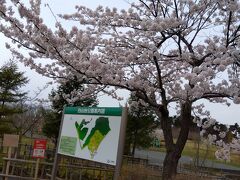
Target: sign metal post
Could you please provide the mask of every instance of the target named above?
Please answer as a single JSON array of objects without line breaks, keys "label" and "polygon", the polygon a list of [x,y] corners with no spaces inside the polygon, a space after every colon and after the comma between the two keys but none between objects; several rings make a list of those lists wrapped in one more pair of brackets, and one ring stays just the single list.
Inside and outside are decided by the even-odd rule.
[{"label": "sign metal post", "polygon": [[36,139],[35,138],[34,143],[33,158],[37,158],[35,169],[34,178],[34,180],[37,180],[39,168],[40,159],[45,157],[45,153],[46,147],[47,142],[46,139]]},{"label": "sign metal post", "polygon": [[65,107],[64,108],[62,114],[62,116],[60,126],[58,137],[57,144],[55,151],[54,161],[53,164],[51,176],[51,180],[55,180],[56,179],[58,164],[59,161],[58,150],[59,147],[61,134],[63,122]]},{"label": "sign metal post", "polygon": [[118,148],[117,161],[114,174],[114,180],[118,180],[118,179],[120,176],[121,169],[122,163],[123,154],[124,148],[125,139],[127,123],[127,105],[123,110],[122,118],[121,123],[120,131],[119,142]]}]

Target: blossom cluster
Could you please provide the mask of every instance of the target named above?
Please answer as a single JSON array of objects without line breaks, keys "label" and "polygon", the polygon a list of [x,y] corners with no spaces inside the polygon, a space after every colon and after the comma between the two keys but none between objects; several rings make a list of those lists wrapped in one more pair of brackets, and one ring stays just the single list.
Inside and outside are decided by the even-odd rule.
[{"label": "blossom cluster", "polygon": [[[202,99],[206,99],[212,102],[229,104],[228,100],[240,104],[240,80],[239,76],[240,56],[240,1],[217,0],[205,1],[179,0],[161,0],[157,1],[145,0],[132,3],[128,9],[120,10],[113,8],[99,6],[94,10],[81,6],[76,6],[76,13],[59,15],[60,20],[78,22],[73,27],[66,27],[57,20],[55,27],[47,26],[41,16],[41,0],[31,0],[29,6],[18,0],[0,0],[0,31],[13,42],[5,45],[19,61],[42,75],[50,77],[57,83],[63,83],[70,79],[76,78],[79,83],[88,85],[84,91],[77,90],[65,95],[65,99],[70,103],[74,103],[79,97],[86,97],[98,92],[104,92],[115,98],[119,98],[116,92],[119,89],[124,89],[133,93],[146,104],[153,109],[160,118],[169,116],[170,103],[176,103],[179,111],[188,105],[188,114],[194,108],[192,104]],[[205,130],[216,122],[212,119],[196,122]],[[223,131],[217,136],[209,136],[210,141],[216,141],[227,137]],[[209,112],[203,112],[201,107],[196,107],[197,113],[208,117]],[[233,142],[234,147],[238,147],[237,140]],[[226,150],[217,153],[218,157]],[[166,134],[168,127],[162,131]],[[169,118],[163,118],[164,122]],[[169,146],[173,145],[173,139]]]},{"label": "blossom cluster", "polygon": [[233,151],[240,152],[240,138],[239,129],[238,125],[236,128],[236,124],[229,127],[225,126],[227,125],[220,124],[214,120],[210,118],[209,120],[201,121],[204,123],[200,124],[198,121],[198,126],[201,127],[200,136],[208,143],[206,144],[214,145],[218,148],[216,152],[215,153],[216,158],[220,160],[229,161],[230,161],[230,155],[231,151]]}]

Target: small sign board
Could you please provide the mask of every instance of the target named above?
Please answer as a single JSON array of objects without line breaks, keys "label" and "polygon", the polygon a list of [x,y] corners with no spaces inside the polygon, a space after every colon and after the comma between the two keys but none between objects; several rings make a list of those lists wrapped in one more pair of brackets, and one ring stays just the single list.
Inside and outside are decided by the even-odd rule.
[{"label": "small sign board", "polygon": [[33,158],[44,158],[46,147],[47,142],[46,139],[36,139],[35,138],[34,143]]},{"label": "small sign board", "polygon": [[19,135],[8,134],[4,134],[3,142],[3,146],[6,147],[18,147],[19,139]]}]

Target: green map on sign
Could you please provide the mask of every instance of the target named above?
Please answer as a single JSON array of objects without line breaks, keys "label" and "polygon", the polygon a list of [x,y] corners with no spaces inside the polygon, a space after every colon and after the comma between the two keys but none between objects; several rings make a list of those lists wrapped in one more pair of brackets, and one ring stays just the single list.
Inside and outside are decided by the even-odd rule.
[{"label": "green map on sign", "polygon": [[89,134],[86,138],[87,132],[88,134],[89,128],[86,126],[91,122],[84,119],[82,120],[80,124],[79,124],[76,120],[75,125],[77,131],[81,149],[83,149],[87,146],[89,151],[90,151],[91,158],[93,159],[95,154],[96,154],[99,147],[99,146],[107,134],[111,131],[108,118],[104,117],[98,117],[95,122],[95,126],[91,129]]}]

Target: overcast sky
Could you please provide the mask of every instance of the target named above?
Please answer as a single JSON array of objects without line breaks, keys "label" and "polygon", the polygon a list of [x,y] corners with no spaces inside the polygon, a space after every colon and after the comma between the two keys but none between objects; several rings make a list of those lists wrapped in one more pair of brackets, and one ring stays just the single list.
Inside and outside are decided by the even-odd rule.
[{"label": "overcast sky", "polygon": [[[43,5],[48,3],[54,13],[54,14],[65,13],[70,13],[75,12],[75,5],[83,5],[91,8],[95,8],[99,5],[112,7],[114,6],[120,9],[125,8],[129,6],[128,2],[132,2],[133,0],[92,0],[73,0],[69,1],[59,0],[43,0],[42,3]],[[233,105],[229,107],[219,104],[214,104],[206,103],[206,109],[210,110],[212,115],[216,120],[226,124],[240,123],[240,105]],[[25,67],[21,64],[19,64],[20,70],[26,72],[25,74],[30,80],[29,84],[24,88],[30,92],[30,95],[33,95],[35,90],[36,92],[38,88],[44,87],[50,80]],[[11,53],[5,48],[5,44],[6,38],[0,33],[0,58],[1,56],[0,65],[1,65],[11,57]],[[119,103],[123,106],[127,98],[123,101],[119,102],[108,97],[104,96],[100,98],[100,106],[105,107],[115,106],[119,106]],[[49,25],[54,27],[55,20],[48,8],[43,6],[42,13],[44,21]],[[42,91],[40,98],[46,98],[52,87],[50,87],[43,92]],[[125,97],[127,97],[127,92],[122,91],[120,94]],[[174,112],[174,107],[172,107],[172,115]],[[27,0],[22,1],[27,3]]]}]

